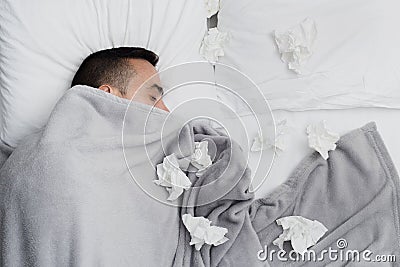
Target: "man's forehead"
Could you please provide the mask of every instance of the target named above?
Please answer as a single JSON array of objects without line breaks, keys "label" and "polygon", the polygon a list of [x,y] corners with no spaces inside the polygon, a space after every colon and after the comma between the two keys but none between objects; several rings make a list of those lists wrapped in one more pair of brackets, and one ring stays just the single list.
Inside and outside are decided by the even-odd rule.
[{"label": "man's forehead", "polygon": [[140,75],[141,76],[146,76],[149,78],[154,75],[154,79],[158,79],[159,81],[159,78],[157,74],[158,72],[154,66],[150,63],[147,61],[143,59],[129,59],[130,64],[132,67],[135,73]]},{"label": "man's forehead", "polygon": [[150,72],[154,74],[158,72],[157,71],[156,69],[151,63],[144,59],[132,58],[127,60],[129,61],[129,62],[136,71],[141,71]]},{"label": "man's forehead", "polygon": [[129,61],[133,69],[134,73],[132,76],[131,83],[133,83],[137,85],[135,86],[144,85],[147,87],[151,86],[154,84],[160,85],[161,84],[160,79],[158,73],[156,69],[152,64],[147,61],[143,59],[129,59]]}]

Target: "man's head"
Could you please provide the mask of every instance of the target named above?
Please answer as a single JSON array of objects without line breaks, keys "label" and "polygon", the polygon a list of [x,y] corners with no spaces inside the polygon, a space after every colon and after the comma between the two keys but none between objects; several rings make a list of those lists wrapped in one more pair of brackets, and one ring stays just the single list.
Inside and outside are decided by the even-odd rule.
[{"label": "man's head", "polygon": [[[131,47],[119,47],[96,52],[88,56],[82,63],[74,77],[71,86],[80,85],[85,85],[93,87],[123,98],[130,99],[150,105],[154,105],[159,108],[168,111],[161,98],[163,91],[155,67],[159,59],[156,54],[143,48]],[[146,82],[142,90],[138,90]]]}]

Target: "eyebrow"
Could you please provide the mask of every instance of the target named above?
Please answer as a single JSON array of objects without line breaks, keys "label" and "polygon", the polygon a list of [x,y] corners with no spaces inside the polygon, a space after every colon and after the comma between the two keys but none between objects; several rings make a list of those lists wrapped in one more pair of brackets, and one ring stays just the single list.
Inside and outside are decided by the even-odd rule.
[{"label": "eyebrow", "polygon": [[158,90],[161,95],[165,94],[164,93],[163,87],[162,87],[157,84],[152,84],[154,85],[150,86],[150,88],[154,88]]}]

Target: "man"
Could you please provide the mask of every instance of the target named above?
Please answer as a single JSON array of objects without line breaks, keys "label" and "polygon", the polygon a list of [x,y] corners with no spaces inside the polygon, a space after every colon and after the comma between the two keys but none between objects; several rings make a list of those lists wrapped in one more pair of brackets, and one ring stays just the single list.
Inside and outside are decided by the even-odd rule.
[{"label": "man", "polygon": [[79,68],[73,79],[71,86],[80,85],[85,85],[93,87],[116,96],[154,106],[165,111],[169,111],[161,99],[163,92],[155,66],[157,65],[159,58],[156,54],[143,48],[131,47],[121,47],[98,51],[88,56],[83,62]]},{"label": "man", "polygon": [[[0,170],[0,266],[172,266],[178,241],[180,216],[176,207],[163,204],[151,196],[155,194],[167,198],[167,191],[153,182],[157,176],[153,162],[162,162],[164,156],[172,154],[188,156],[192,153],[192,136],[187,126],[181,139],[176,138],[180,128],[162,132],[160,126],[170,114],[161,99],[163,92],[155,67],[159,57],[146,49],[122,47],[97,52],[84,59],[73,80],[72,86],[57,103],[43,128],[32,135],[16,149]],[[177,145],[182,140],[186,140],[184,147]],[[148,195],[145,189],[149,189],[152,195]],[[163,148],[162,141],[169,145]],[[134,99],[131,104],[128,99]]]}]

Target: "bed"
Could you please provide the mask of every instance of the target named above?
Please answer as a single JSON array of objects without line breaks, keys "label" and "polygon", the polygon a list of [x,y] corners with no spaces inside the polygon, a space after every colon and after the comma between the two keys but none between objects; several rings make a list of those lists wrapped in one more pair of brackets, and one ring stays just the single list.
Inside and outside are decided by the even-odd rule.
[{"label": "bed", "polygon": [[[306,154],[312,151],[308,146],[306,127],[310,124],[326,120],[328,127],[338,133],[343,134],[370,121],[375,121],[398,169],[400,168],[400,144],[396,136],[399,131],[398,125],[400,96],[400,75],[399,54],[394,47],[399,47],[400,36],[392,26],[400,24],[399,18],[392,12],[400,7],[397,1],[300,1],[243,1],[237,2],[221,0],[219,13],[213,21],[219,31],[228,33],[230,38],[223,46],[224,56],[220,57],[218,62],[232,66],[247,74],[269,101],[275,121],[286,120],[292,131],[285,137],[286,147],[285,151],[276,156],[268,177],[256,194],[261,197],[287,179],[294,168]],[[312,19],[315,23],[317,31],[312,54],[304,66],[305,73],[298,75],[282,61],[274,35],[275,31],[284,31],[292,29],[306,18]],[[225,81],[223,70],[219,71],[217,65],[215,74],[217,81]],[[249,129],[249,136],[256,136],[257,129]],[[243,110],[238,103],[235,110]]]},{"label": "bed", "polygon": [[[81,62],[88,54],[101,49],[122,46],[141,46],[152,50],[160,55],[159,73],[166,89],[165,100],[172,113],[180,113],[186,123],[193,118],[211,119],[203,122],[219,131],[228,131],[248,157],[256,197],[266,197],[288,179],[303,158],[314,151],[309,146],[306,131],[308,125],[324,121],[329,129],[341,136],[372,121],[376,123],[396,168],[400,170],[400,124],[400,35],[396,26],[400,24],[400,17],[396,13],[400,8],[400,3],[395,0],[314,1],[310,0],[245,0],[241,1],[225,0],[190,1],[186,0],[155,1],[125,0],[122,4],[109,0],[87,1],[73,0],[28,2],[20,0],[0,0],[0,149],[3,153],[0,163],[29,136],[39,131],[46,123],[54,107],[69,88],[73,75]],[[278,44],[277,33],[287,34],[306,21],[315,23],[315,32],[299,71],[290,67]],[[274,140],[277,133],[275,125],[285,120],[288,129],[283,136],[285,148],[278,153],[271,147],[261,151],[251,151],[255,138],[261,132]]]},{"label": "bed", "polygon": [[[166,96],[166,101],[172,109],[193,98],[207,97],[229,107],[244,121],[251,121],[250,116],[244,112],[241,100],[212,84],[226,84],[249,101],[266,98],[276,121],[286,119],[292,131],[285,135],[286,150],[274,157],[271,151],[266,151],[264,163],[270,171],[266,181],[257,192],[260,196],[272,190],[285,180],[298,162],[309,152],[305,130],[308,124],[324,120],[331,129],[342,134],[369,121],[376,121],[396,165],[400,167],[400,144],[397,138],[400,101],[400,63],[399,56],[400,38],[396,29],[392,29],[399,19],[393,12],[400,5],[395,1],[347,1],[316,3],[312,1],[246,1],[236,2],[225,0],[208,2],[208,9],[204,9],[204,4],[176,2],[169,4],[151,1],[146,4],[128,0],[128,13],[107,1],[81,6],[74,2],[67,1],[56,5],[42,0],[41,5],[31,5],[35,12],[28,15],[22,1],[2,1],[2,32],[0,88],[1,126],[0,137],[3,150],[11,151],[23,137],[40,129],[54,105],[66,89],[80,60],[92,51],[106,47],[122,45],[135,45],[148,47],[161,54],[160,71],[179,63],[205,60],[199,53],[202,40],[206,36],[208,16],[208,28],[216,28],[221,32],[226,32],[229,37],[225,44],[209,48],[213,51],[223,52],[223,56],[217,57],[218,64],[213,68],[213,64],[200,64],[191,68],[177,68],[184,79],[179,78],[171,71],[164,74],[166,83],[180,84],[199,77],[210,84],[199,84],[176,91]],[[299,75],[289,69],[281,59],[273,34],[275,30],[285,30],[299,23],[308,16],[316,22],[317,34],[314,52],[306,64],[309,74]],[[239,136],[237,141],[249,150],[254,137],[260,130],[248,122],[247,127],[248,137]],[[102,12],[110,16],[120,16],[120,20],[113,20],[107,25],[97,20]],[[87,20],[97,21],[86,32],[82,32],[82,25],[86,23],[80,15],[88,12]],[[54,39],[53,33],[58,26],[73,30]],[[165,9],[169,10],[168,22],[163,24],[159,14]],[[232,116],[224,114],[218,118],[235,124]],[[250,165],[256,168],[259,158],[252,154]],[[241,75],[248,77],[246,86],[239,85]],[[87,38],[88,34],[101,37],[97,43]],[[20,74],[20,68],[25,61],[31,62],[25,68],[24,74]],[[66,10],[77,15],[73,20],[64,15]],[[178,43],[185,48],[178,53],[174,50]],[[49,26],[46,31],[41,30],[44,20]],[[129,17],[135,10],[141,10],[136,17]],[[60,14],[59,18],[51,25],[54,14]],[[235,76],[234,71],[226,72],[227,66],[239,72]],[[196,77],[190,76],[191,72],[202,73]],[[187,42],[180,42],[184,36],[189,37]],[[165,28],[161,34],[161,24]],[[50,79],[46,73],[52,73]]]}]

